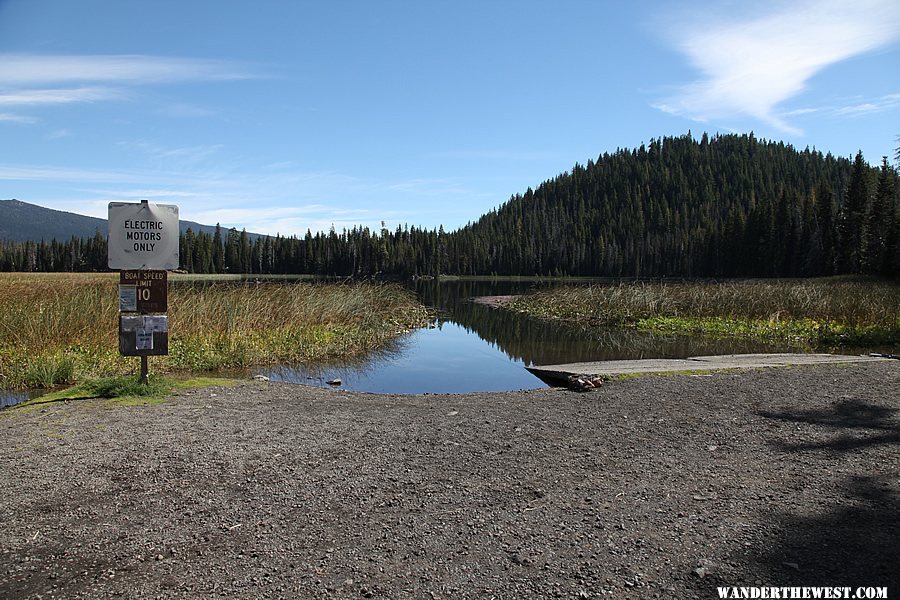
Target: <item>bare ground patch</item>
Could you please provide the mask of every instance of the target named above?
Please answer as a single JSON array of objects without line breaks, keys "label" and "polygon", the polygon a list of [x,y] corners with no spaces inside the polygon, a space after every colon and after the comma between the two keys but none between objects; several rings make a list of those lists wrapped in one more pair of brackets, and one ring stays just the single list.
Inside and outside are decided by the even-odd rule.
[{"label": "bare ground patch", "polygon": [[156,406],[113,406],[92,400],[3,415],[0,421],[1,596],[252,597],[531,597],[714,597],[716,585],[849,585],[897,587],[900,529],[900,363],[870,365],[820,366],[684,376],[650,376],[604,384],[598,391],[581,394],[560,390],[444,396],[390,396],[264,383],[184,392]]}]

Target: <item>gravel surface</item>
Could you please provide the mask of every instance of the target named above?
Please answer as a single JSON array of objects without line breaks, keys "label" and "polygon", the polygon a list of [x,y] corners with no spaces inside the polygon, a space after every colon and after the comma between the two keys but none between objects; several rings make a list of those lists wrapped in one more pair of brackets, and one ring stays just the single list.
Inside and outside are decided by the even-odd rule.
[{"label": "gravel surface", "polygon": [[0,512],[0,597],[478,597],[715,597],[715,585],[889,586],[890,597],[900,594],[900,361],[874,365],[816,366],[696,375],[647,376],[610,383],[585,394],[562,390],[459,395],[391,396],[261,382],[183,392],[158,405],[125,406],[99,401],[82,401],[0,413]]}]

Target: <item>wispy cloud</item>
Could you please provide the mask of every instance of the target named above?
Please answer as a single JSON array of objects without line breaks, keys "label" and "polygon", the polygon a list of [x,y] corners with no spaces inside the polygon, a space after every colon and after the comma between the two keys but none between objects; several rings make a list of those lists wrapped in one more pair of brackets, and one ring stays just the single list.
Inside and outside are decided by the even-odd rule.
[{"label": "wispy cloud", "polygon": [[199,106],[183,103],[179,103],[163,107],[157,111],[160,114],[167,116],[183,118],[194,118],[209,117],[217,114],[213,110]]},{"label": "wispy cloud", "polygon": [[0,106],[28,106],[54,104],[64,104],[80,102],[91,102],[123,97],[123,91],[108,88],[90,87],[81,87],[66,89],[37,89],[19,90],[7,92],[0,92]]},{"label": "wispy cloud", "polygon": [[0,81],[6,86],[28,86],[82,82],[125,82],[135,84],[164,83],[183,81],[224,81],[253,78],[257,76],[251,69],[250,65],[226,61],[140,55],[48,55],[7,53],[0,55]]},{"label": "wispy cloud", "polygon": [[834,117],[848,117],[861,116],[889,111],[900,107],[900,92],[869,99],[856,98],[843,100],[833,104],[814,107],[803,107],[781,113],[783,117],[800,116],[811,114],[824,115]]},{"label": "wispy cloud", "polygon": [[533,151],[501,150],[458,150],[434,153],[430,155],[435,158],[484,160],[499,161],[529,161],[546,160],[555,156],[547,152]]},{"label": "wispy cloud", "polygon": [[727,22],[697,22],[676,24],[671,30],[686,32],[676,36],[675,44],[704,76],[700,80],[682,87],[675,93],[655,104],[659,110],[704,122],[716,119],[750,116],[786,132],[799,132],[777,110],[778,105],[803,91],[809,81],[816,73],[837,62],[885,46],[900,39],[900,4],[894,0],[860,0],[850,3],[843,0],[807,1],[795,4],[779,4],[768,14],[747,20]]},{"label": "wispy cloud", "polygon": [[835,110],[836,114],[840,115],[857,116],[867,114],[883,112],[889,110],[900,107],[900,93],[896,93],[883,96],[871,101],[848,105],[840,107]]},{"label": "wispy cloud", "polygon": [[[133,87],[150,85],[243,80],[260,77],[259,68],[249,64],[226,61],[140,55],[50,55],[5,53],[0,55],[0,106],[39,107],[43,106],[128,99],[134,96],[128,92]],[[194,117],[211,115],[211,111],[199,106],[180,104],[173,104],[160,111],[171,116]]]},{"label": "wispy cloud", "polygon": [[39,120],[32,117],[10,113],[0,113],[0,121],[17,123],[24,124],[31,124],[35,123]]},{"label": "wispy cloud", "polygon": [[204,144],[186,147],[168,147],[144,140],[116,142],[118,147],[129,150],[135,150],[156,160],[173,160],[183,165],[199,163],[211,157],[224,147],[220,144]]}]

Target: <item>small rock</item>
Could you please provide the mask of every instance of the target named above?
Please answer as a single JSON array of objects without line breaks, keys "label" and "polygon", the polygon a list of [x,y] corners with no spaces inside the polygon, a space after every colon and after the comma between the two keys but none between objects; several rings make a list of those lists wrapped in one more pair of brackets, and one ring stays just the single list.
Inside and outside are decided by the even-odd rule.
[{"label": "small rock", "polygon": [[455,416],[459,414],[459,411],[455,410],[447,413],[447,416]]},{"label": "small rock", "polygon": [[270,378],[264,375],[258,374],[252,377],[253,380],[266,382],[270,381]]},{"label": "small rock", "polygon": [[573,375],[567,378],[567,384],[570,389],[581,392],[595,389],[601,386],[603,382],[603,378],[598,376],[588,376],[584,375],[578,376]]},{"label": "small rock", "polygon": [[326,384],[335,386],[339,386],[342,384],[342,380],[339,378],[334,378],[329,380],[328,381],[327,379]]},{"label": "small rock", "polygon": [[790,562],[783,562],[782,564],[785,566],[799,571],[800,570],[799,565],[798,563]]},{"label": "small rock", "polygon": [[693,495],[693,499],[699,501],[704,501],[715,500],[718,496],[714,493],[706,493],[704,494],[699,494]]},{"label": "small rock", "polygon": [[698,567],[693,570],[694,574],[696,574],[701,579],[705,577],[708,573],[708,569],[705,567]]}]

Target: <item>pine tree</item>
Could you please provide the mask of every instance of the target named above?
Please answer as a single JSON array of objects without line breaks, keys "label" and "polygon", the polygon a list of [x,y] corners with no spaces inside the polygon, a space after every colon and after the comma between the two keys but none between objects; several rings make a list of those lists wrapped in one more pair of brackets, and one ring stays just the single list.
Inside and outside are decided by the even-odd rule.
[{"label": "pine tree", "polygon": [[865,232],[866,216],[870,201],[869,194],[868,169],[860,150],[855,158],[845,199],[841,208],[839,225],[840,235],[838,258],[839,273],[861,273],[865,260],[864,256],[866,236]]},{"label": "pine tree", "polygon": [[895,234],[895,190],[894,186],[896,175],[885,155],[870,208],[866,216],[865,237],[865,270],[868,274],[887,276],[893,271],[892,259]]}]

